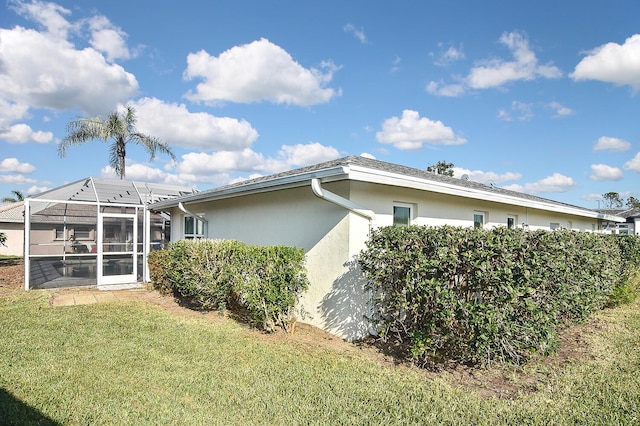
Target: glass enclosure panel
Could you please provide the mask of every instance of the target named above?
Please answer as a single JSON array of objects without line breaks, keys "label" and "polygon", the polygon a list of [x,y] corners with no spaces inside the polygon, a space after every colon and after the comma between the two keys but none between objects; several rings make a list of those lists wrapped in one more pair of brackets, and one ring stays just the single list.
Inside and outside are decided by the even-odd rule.
[{"label": "glass enclosure panel", "polygon": [[118,252],[133,252],[133,229],[134,223],[133,218],[119,217],[105,217],[103,221],[103,253]]},{"label": "glass enclosure panel", "polygon": [[103,258],[103,276],[113,276],[128,275],[133,274],[133,256],[130,254],[118,254],[116,255],[105,255]]},{"label": "glass enclosure panel", "polygon": [[51,255],[55,256],[67,254],[90,253],[96,253],[97,223],[97,210],[96,206],[82,204],[64,203],[40,202],[34,200],[30,202],[30,225],[28,255]]},{"label": "glass enclosure panel", "polygon": [[97,259],[95,255],[89,256],[65,256],[38,258],[31,258],[30,263],[29,287],[38,289],[67,287],[89,285],[96,285],[97,281],[96,275]]}]

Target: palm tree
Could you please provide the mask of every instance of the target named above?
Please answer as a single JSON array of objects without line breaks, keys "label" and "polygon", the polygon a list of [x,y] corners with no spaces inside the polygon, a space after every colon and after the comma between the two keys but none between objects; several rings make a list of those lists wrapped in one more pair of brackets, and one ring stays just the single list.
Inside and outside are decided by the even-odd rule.
[{"label": "palm tree", "polygon": [[150,155],[150,159],[154,161],[156,150],[167,154],[174,160],[177,159],[167,144],[154,137],[137,132],[135,128],[136,120],[134,107],[127,106],[123,112],[114,111],[105,117],[99,117],[88,119],[80,119],[70,122],[67,126],[68,135],[59,143],[58,150],[60,157],[64,157],[69,146],[83,144],[96,138],[106,142],[112,138],[113,142],[110,148],[110,164],[121,179],[125,179],[125,168],[126,144],[131,143],[142,145]]},{"label": "palm tree", "polygon": [[2,202],[5,203],[13,203],[17,202],[22,201],[24,200],[24,196],[22,192],[18,190],[13,190],[10,192],[14,195],[13,196],[9,196],[2,198]]}]

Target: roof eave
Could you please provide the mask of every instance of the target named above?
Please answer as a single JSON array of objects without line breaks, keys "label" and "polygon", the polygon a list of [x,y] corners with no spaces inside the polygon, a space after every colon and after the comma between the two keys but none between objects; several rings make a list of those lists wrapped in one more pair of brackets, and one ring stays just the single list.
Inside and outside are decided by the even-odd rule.
[{"label": "roof eave", "polygon": [[366,182],[408,187],[423,190],[468,198],[497,202],[512,205],[574,215],[596,219],[601,219],[619,222],[625,222],[623,218],[611,215],[603,215],[595,211],[574,206],[534,200],[473,188],[461,186],[450,183],[403,175],[385,171],[352,165],[349,169],[349,178]]},{"label": "roof eave", "polygon": [[152,210],[163,210],[177,207],[179,203],[188,204],[192,204],[255,194],[304,186],[308,185],[312,178],[318,178],[328,181],[336,180],[347,177],[344,165],[331,168],[282,177],[224,189],[205,191],[184,197],[161,201],[154,203],[148,207]]}]

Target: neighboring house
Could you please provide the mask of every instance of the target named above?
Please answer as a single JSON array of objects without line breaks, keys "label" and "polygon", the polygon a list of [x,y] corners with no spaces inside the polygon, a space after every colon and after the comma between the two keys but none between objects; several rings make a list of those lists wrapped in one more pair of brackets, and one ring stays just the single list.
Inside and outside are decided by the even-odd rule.
[{"label": "neighboring house", "polygon": [[617,216],[626,219],[625,223],[609,222],[604,222],[603,225],[604,232],[633,235],[640,235],[640,208],[633,208],[629,209],[598,209],[597,211],[604,214]]},{"label": "neighboring house", "polygon": [[0,244],[0,255],[19,256],[23,256],[24,252],[24,201],[13,203],[0,206],[0,233],[6,234],[7,238],[5,245]]},{"label": "neighboring house", "polygon": [[600,232],[602,221],[625,222],[622,218],[559,202],[389,163],[362,157],[352,156],[295,170],[249,180],[183,197],[154,203],[148,208],[171,213],[171,240],[195,238],[237,239],[251,244],[296,246],[305,249],[308,275],[311,284],[300,304],[308,316],[300,319],[348,340],[364,337],[369,333],[367,297],[363,289],[364,281],[353,260],[364,247],[372,228],[391,225],[440,225],[492,227],[498,226],[523,227],[533,230],[566,228],[590,232]]}]

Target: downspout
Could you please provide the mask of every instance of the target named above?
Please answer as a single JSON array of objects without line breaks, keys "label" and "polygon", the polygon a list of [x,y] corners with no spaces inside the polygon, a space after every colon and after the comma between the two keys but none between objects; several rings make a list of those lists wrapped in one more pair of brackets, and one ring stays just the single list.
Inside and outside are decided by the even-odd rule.
[{"label": "downspout", "polygon": [[204,222],[204,232],[205,236],[208,235],[208,221],[204,218],[190,211],[185,208],[182,202],[178,202],[178,208],[187,215],[194,218],[195,219]]},{"label": "downspout", "polygon": [[318,197],[344,208],[356,214],[369,220],[370,226],[375,220],[375,213],[371,210],[365,209],[353,202],[332,192],[326,190],[321,187],[320,180],[317,178],[311,178],[311,186],[314,193]]}]

